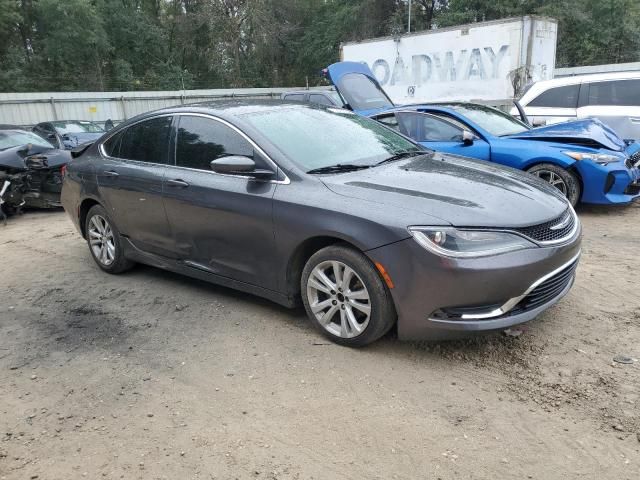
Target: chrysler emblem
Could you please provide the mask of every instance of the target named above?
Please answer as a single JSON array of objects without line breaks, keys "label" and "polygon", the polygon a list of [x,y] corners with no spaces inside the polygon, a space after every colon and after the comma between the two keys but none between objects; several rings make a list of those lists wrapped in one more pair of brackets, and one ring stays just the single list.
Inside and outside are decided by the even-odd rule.
[{"label": "chrysler emblem", "polygon": [[564,219],[560,221],[561,222],[549,228],[552,230],[559,230],[567,226],[569,223],[571,219],[571,215],[567,215]]}]

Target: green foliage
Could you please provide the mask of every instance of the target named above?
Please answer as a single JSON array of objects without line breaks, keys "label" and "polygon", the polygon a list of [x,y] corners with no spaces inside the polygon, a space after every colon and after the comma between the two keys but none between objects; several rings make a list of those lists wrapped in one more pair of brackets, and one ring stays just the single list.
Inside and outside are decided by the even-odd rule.
[{"label": "green foliage", "polygon": [[[406,30],[408,0],[0,0],[0,91],[91,90],[139,90],[197,88],[295,86],[321,83],[320,69],[339,59],[341,42],[401,33]],[[433,0],[412,0],[412,31],[529,14],[549,15],[559,20],[558,66],[633,61],[640,60],[640,2],[636,0]]]}]

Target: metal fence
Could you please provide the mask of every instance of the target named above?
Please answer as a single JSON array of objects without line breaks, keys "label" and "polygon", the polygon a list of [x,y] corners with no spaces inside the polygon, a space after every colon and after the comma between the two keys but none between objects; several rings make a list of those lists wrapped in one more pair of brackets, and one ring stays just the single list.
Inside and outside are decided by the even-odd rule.
[{"label": "metal fence", "polygon": [[[0,93],[0,123],[27,126],[46,121],[70,119],[77,120],[88,120],[103,124],[109,118],[116,124],[141,113],[165,107],[228,98],[250,98],[254,99],[279,98],[282,92],[304,88],[252,88],[250,89],[226,89],[167,91],[110,92],[60,92],[38,93]],[[311,89],[327,89],[330,87],[315,87]]]}]

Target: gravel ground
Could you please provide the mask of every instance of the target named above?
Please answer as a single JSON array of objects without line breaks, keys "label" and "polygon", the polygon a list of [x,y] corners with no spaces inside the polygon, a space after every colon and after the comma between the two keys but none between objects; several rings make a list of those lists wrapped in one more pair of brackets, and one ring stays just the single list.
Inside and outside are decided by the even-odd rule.
[{"label": "gravel ground", "polygon": [[612,361],[617,354],[640,359],[640,318],[637,277],[640,266],[638,225],[640,205],[619,209],[582,208],[579,212],[585,228],[582,260],[574,288],[564,300],[529,325],[518,338],[499,334],[461,342],[432,344],[400,342],[391,334],[367,349],[353,350],[329,344],[314,331],[301,310],[290,311],[261,299],[140,265],[122,276],[108,276],[95,266],[84,243],[63,212],[33,212],[10,220],[0,231],[0,479],[73,479],[80,478],[171,479],[467,479],[640,479],[640,363],[623,364]]}]

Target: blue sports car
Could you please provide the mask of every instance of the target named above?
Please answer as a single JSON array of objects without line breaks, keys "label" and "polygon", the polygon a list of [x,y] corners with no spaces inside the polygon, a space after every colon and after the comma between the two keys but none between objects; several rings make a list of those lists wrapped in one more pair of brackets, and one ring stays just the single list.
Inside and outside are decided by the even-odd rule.
[{"label": "blue sports car", "polygon": [[360,114],[371,117],[392,128],[396,129],[431,149],[489,161],[527,171],[550,183],[563,192],[574,206],[577,202],[600,204],[626,204],[640,195],[640,144],[622,140],[610,129],[598,120],[588,119],[535,128],[497,109],[473,103],[441,103],[395,106],[383,90],[366,64],[354,62],[339,62],[328,67],[327,74],[344,100],[345,106]]}]

